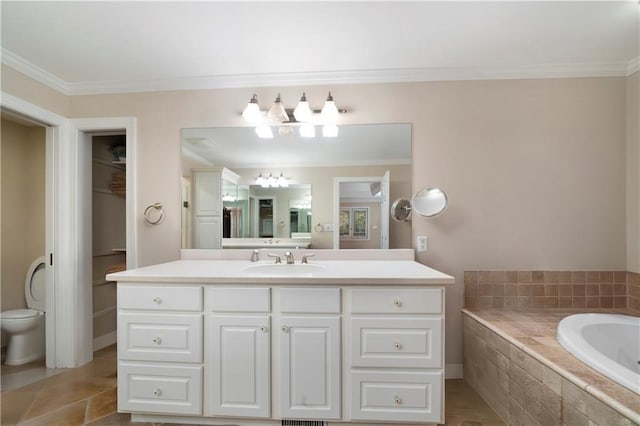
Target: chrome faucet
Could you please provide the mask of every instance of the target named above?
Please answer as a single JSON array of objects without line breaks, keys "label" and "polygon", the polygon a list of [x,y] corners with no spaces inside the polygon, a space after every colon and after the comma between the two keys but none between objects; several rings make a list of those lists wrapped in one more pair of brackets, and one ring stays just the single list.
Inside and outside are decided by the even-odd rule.
[{"label": "chrome faucet", "polygon": [[284,253],[286,254],[285,255],[287,264],[294,264],[294,257],[292,252],[288,251]]},{"label": "chrome faucet", "polygon": [[257,262],[259,259],[259,251],[256,249],[254,249],[251,258],[251,262]]},{"label": "chrome faucet", "polygon": [[301,258],[301,263],[303,264],[307,264],[308,262],[308,258],[311,257],[315,256],[315,254],[314,253],[311,253],[303,255],[302,260]]},{"label": "chrome faucet", "polygon": [[275,258],[275,263],[277,264],[282,263],[281,258],[279,255],[275,254],[269,254],[266,256]]}]

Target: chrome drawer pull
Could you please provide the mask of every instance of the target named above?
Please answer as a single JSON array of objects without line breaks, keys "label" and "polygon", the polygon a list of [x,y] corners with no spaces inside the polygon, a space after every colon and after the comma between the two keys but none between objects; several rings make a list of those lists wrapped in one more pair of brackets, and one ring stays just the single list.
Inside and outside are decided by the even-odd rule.
[{"label": "chrome drawer pull", "polygon": [[399,342],[395,342],[394,345],[394,347],[398,350],[399,350],[403,347],[402,346]]},{"label": "chrome drawer pull", "polygon": [[398,307],[402,306],[402,302],[398,299],[394,299],[393,302],[393,304],[397,307]]},{"label": "chrome drawer pull", "polygon": [[153,343],[160,344],[162,340],[160,336],[157,336],[153,338]]},{"label": "chrome drawer pull", "polygon": [[162,394],[162,390],[160,388],[156,388],[155,390],[154,388],[153,394],[156,396],[161,396]]},{"label": "chrome drawer pull", "polygon": [[395,396],[394,397],[394,401],[396,405],[400,405],[402,401],[397,395]]},{"label": "chrome drawer pull", "polygon": [[154,297],[153,300],[153,302],[157,303],[155,304],[160,304],[162,303],[162,299],[159,297]]}]

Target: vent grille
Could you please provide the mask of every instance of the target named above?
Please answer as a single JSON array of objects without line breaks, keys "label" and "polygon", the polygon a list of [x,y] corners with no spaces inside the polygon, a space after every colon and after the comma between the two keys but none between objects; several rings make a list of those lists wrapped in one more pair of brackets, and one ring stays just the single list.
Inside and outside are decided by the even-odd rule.
[{"label": "vent grille", "polygon": [[326,422],[322,421],[317,421],[297,420],[282,420],[281,422],[281,426],[326,426],[327,424]]}]

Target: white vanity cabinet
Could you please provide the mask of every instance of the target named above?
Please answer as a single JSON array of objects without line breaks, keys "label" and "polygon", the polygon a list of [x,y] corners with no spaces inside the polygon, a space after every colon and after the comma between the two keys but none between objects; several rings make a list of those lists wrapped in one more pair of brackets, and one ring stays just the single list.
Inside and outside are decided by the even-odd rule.
[{"label": "white vanity cabinet", "polygon": [[203,287],[183,285],[130,285],[118,283],[118,411],[154,413],[202,415],[203,352]]},{"label": "white vanity cabinet", "polygon": [[[118,280],[118,411],[131,412],[133,421],[155,422],[278,426],[282,420],[323,420],[332,424],[430,424],[443,423],[444,417],[444,285],[453,282],[452,278],[435,271],[423,279],[418,273],[396,284],[392,278],[366,279],[285,277],[269,278],[218,274],[210,278],[202,272],[236,267],[233,262],[205,263],[179,261],[148,269],[119,273]],[[386,265],[378,265],[382,275],[391,269]],[[422,268],[408,262],[409,271]],[[245,261],[237,266],[245,268],[254,266]],[[184,282],[180,282],[179,273],[185,274]]]}]

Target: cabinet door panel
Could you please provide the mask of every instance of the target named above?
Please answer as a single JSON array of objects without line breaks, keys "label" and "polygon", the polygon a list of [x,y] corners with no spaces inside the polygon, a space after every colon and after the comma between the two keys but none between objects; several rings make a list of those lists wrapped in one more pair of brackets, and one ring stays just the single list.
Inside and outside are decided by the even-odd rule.
[{"label": "cabinet door panel", "polygon": [[280,335],[282,365],[281,372],[282,417],[321,419],[340,419],[340,320],[338,316],[326,317],[300,317],[282,316],[281,320]]},{"label": "cabinet door panel", "polygon": [[220,172],[194,172],[193,177],[194,181],[193,185],[194,191],[194,214],[197,216],[205,215],[212,216],[220,216],[222,203],[221,192],[221,176]]},{"label": "cabinet door panel", "polygon": [[220,249],[222,242],[221,235],[222,237],[222,226],[220,216],[195,216],[194,233],[195,248],[204,249]]},{"label": "cabinet door panel", "polygon": [[210,357],[211,374],[209,384],[210,406],[210,415],[270,417],[270,325],[268,316],[250,317],[211,315],[209,319],[211,338]]}]

